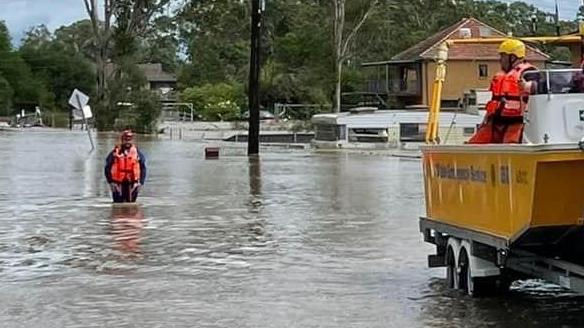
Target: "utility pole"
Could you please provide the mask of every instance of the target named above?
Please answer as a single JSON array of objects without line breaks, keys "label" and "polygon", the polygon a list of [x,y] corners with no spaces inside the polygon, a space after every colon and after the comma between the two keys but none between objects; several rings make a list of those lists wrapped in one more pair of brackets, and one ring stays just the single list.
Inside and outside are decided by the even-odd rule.
[{"label": "utility pole", "polygon": [[555,21],[556,35],[559,36],[561,35],[561,32],[559,18],[559,12],[558,1],[556,0],[555,3]]},{"label": "utility pole", "polygon": [[248,150],[248,155],[257,155],[259,152],[259,131],[260,127],[259,102],[259,83],[260,63],[261,35],[262,13],[264,5],[264,0],[252,0],[251,35],[251,47],[248,102],[249,108]]}]

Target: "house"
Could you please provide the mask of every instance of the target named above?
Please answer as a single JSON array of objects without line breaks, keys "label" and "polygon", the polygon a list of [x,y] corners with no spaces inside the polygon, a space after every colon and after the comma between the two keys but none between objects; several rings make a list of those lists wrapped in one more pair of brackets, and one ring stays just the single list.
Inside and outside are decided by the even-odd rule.
[{"label": "house", "polygon": [[[175,75],[164,70],[161,63],[146,63],[137,65],[139,69],[144,75],[146,82],[143,88],[145,89],[154,91],[158,93],[162,96],[168,95],[173,93],[177,86],[177,79]],[[111,63],[106,65],[106,76],[109,80],[113,78],[115,64]]]},{"label": "house", "polygon": [[167,72],[162,69],[162,64],[158,63],[149,63],[145,64],[139,64],[138,66],[143,73],[147,81],[146,88],[150,90],[157,90],[163,93],[165,93],[176,89],[177,83],[177,79],[175,75]]},{"label": "house", "polygon": [[[436,66],[434,60],[439,45],[444,41],[450,39],[490,37],[506,37],[504,33],[474,18],[466,18],[396,55],[387,61],[365,63],[361,65],[367,70],[370,77],[367,84],[367,91],[394,98],[400,106],[408,106],[425,108],[429,107]],[[487,89],[495,73],[500,70],[498,50],[498,44],[455,44],[449,48],[446,80],[443,86],[442,95],[442,106],[446,108],[451,107],[457,107],[459,102],[470,89]],[[536,66],[543,68],[550,57],[536,48],[527,46],[527,59]]]}]

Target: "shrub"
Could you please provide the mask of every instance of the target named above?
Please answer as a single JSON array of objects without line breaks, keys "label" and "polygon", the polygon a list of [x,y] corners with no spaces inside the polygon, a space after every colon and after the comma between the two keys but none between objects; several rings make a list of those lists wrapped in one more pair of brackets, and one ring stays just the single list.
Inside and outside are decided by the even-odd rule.
[{"label": "shrub", "polygon": [[247,99],[241,84],[233,83],[218,83],[216,84],[206,84],[202,86],[191,87],[184,90],[181,96],[182,101],[192,103],[196,111],[201,114],[204,120],[234,120],[239,118],[242,106]]}]

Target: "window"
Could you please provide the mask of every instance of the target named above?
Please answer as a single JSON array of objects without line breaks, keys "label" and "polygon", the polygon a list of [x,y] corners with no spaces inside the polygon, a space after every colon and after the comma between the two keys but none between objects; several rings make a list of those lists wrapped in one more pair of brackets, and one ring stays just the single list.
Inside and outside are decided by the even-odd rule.
[{"label": "window", "polygon": [[427,124],[415,123],[400,123],[400,141],[425,141],[426,128]]},{"label": "window", "polygon": [[488,65],[486,64],[479,64],[478,69],[479,67],[479,77],[480,79],[484,79],[488,78]]},{"label": "window", "polygon": [[349,142],[388,142],[388,132],[387,128],[349,128]]},{"label": "window", "polygon": [[492,29],[490,27],[486,27],[480,26],[479,29],[479,36],[482,37],[488,37],[492,36]]},{"label": "window", "polygon": [[329,141],[334,141],[338,140],[338,134],[339,130],[336,125],[330,124],[317,124],[315,127],[316,133],[315,138],[316,140]]},{"label": "window", "polygon": [[466,136],[472,136],[475,132],[475,128],[471,127],[464,127],[463,130],[463,135]]},{"label": "window", "polygon": [[553,70],[531,71],[525,72],[523,76],[526,80],[535,83],[534,89],[536,94],[545,94],[549,93],[553,94],[572,93],[584,93],[584,76],[581,69],[566,69],[562,70]]},{"label": "window", "polygon": [[337,128],[337,136],[338,140],[346,140],[346,125],[338,125]]}]

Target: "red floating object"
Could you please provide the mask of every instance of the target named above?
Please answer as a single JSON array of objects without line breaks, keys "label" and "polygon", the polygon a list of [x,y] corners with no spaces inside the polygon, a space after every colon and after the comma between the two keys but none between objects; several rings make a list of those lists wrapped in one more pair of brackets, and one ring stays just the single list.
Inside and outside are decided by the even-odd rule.
[{"label": "red floating object", "polygon": [[218,159],[219,157],[219,148],[217,147],[206,147],[205,150],[205,158],[210,159]]}]

